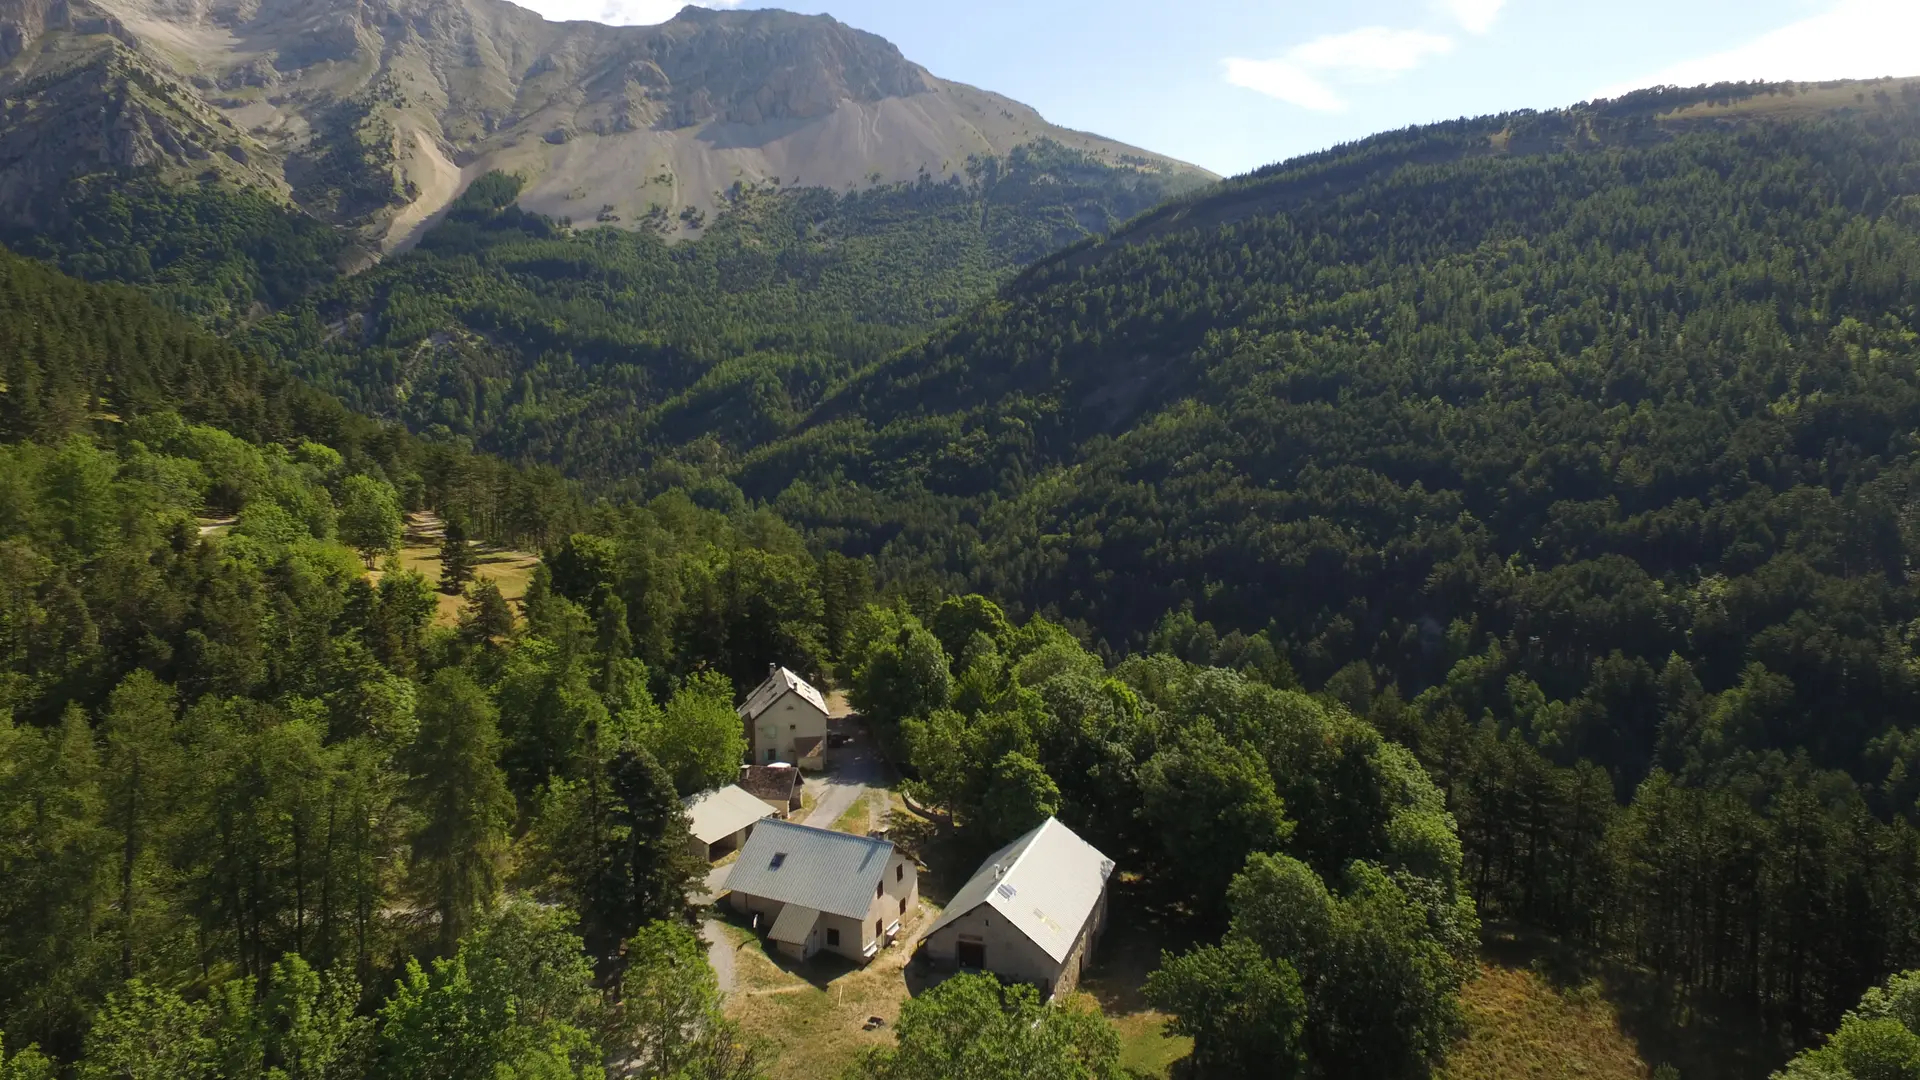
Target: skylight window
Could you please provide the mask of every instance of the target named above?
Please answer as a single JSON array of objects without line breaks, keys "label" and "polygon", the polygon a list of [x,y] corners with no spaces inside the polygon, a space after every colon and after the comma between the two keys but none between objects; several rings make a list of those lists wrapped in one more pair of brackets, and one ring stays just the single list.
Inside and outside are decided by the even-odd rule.
[{"label": "skylight window", "polygon": [[788,856],[786,852],[777,852],[772,857],[769,867],[770,870],[777,870],[781,868]]}]

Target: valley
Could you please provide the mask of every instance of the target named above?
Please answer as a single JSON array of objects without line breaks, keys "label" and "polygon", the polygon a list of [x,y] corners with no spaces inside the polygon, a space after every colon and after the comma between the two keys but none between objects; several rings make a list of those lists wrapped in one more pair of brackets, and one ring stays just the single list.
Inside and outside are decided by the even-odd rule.
[{"label": "valley", "polygon": [[936,1077],[1850,1080],[1911,1075],[1920,1053],[1920,588],[1920,78],[1671,87],[1389,131],[1232,177],[1048,122],[1012,99],[935,76],[886,40],[826,16],[692,7],[652,27],[552,22],[500,0],[0,0],[0,580],[0,1078],[911,1080]]}]

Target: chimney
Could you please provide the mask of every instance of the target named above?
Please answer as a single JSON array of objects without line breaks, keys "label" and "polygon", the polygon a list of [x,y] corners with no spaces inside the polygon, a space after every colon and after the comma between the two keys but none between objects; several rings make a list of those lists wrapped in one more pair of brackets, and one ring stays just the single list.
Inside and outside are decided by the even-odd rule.
[{"label": "chimney", "polygon": [[770,662],[768,668],[768,673],[770,678],[778,674],[779,666],[777,662]]}]

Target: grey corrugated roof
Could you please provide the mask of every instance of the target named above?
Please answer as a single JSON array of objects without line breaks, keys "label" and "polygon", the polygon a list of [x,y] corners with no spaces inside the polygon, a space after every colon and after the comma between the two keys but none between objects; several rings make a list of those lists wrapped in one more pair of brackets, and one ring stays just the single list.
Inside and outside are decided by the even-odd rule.
[{"label": "grey corrugated roof", "polygon": [[929,936],[982,904],[989,904],[1057,962],[1064,961],[1097,903],[1115,864],[1055,819],[1049,820],[994,854],[958,892],[928,932]]},{"label": "grey corrugated roof", "polygon": [[788,903],[783,908],[770,929],[769,937],[776,942],[804,945],[817,922],[821,912],[800,904]]},{"label": "grey corrugated roof", "polygon": [[754,719],[791,690],[824,713],[829,711],[824,698],[819,691],[805,680],[790,670],[783,667],[775,667],[770,672],[766,680],[755,689],[737,711],[740,715],[748,720]]},{"label": "grey corrugated roof", "polygon": [[691,833],[703,843],[711,844],[740,831],[771,815],[772,811],[762,800],[735,784],[689,796],[681,801],[689,820]]},{"label": "grey corrugated roof", "polygon": [[[849,918],[864,919],[894,849],[890,842],[767,819],[756,826],[730,871],[726,887],[737,892],[800,905]],[[777,870],[773,865],[775,855],[784,855]]]}]

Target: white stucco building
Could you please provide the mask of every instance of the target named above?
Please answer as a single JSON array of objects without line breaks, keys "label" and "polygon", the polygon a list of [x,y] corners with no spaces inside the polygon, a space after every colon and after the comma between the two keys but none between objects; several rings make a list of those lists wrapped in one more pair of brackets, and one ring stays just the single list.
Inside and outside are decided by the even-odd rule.
[{"label": "white stucco building", "polygon": [[751,764],[762,765],[779,762],[793,764],[805,769],[822,769],[828,726],[828,707],[821,692],[791,670],[770,664],[768,678],[752,692],[737,711],[747,726]]}]

